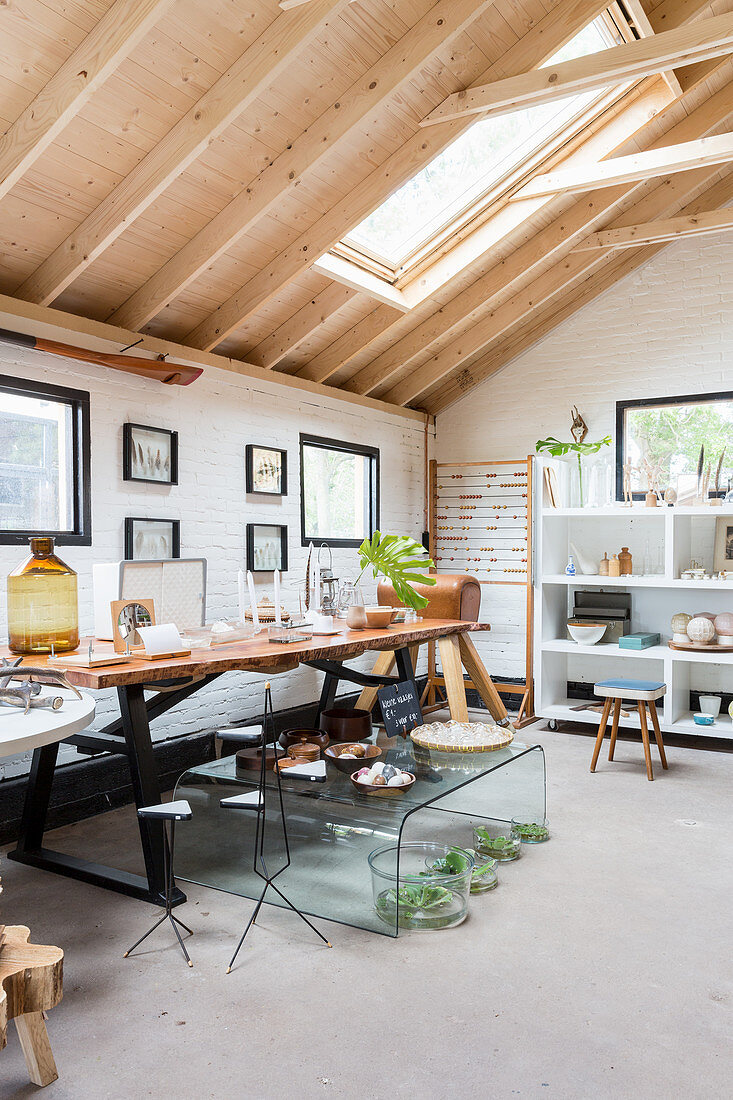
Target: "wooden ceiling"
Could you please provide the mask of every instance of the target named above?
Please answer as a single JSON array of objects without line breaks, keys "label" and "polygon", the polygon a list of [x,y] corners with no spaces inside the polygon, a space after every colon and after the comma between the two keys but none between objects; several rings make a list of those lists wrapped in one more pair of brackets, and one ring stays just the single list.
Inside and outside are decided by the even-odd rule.
[{"label": "wooden ceiling", "polygon": [[[456,239],[438,247],[411,286],[396,285],[412,308],[396,305],[370,283],[335,281],[313,263],[476,120],[475,114],[419,125],[454,93],[535,70],[607,6],[594,0],[265,0],[4,0],[0,19],[0,323],[17,331],[74,334],[78,343],[114,351],[144,335],[134,352],[231,369],[355,401],[437,413],[511,360],[566,317],[688,228],[723,231],[731,221],[711,214],[733,199],[732,153],[705,160],[692,145],[691,161],[664,171],[669,146],[727,133],[733,120],[733,62],[721,55],[641,78],[582,132],[520,178]],[[733,0],[626,0],[621,12],[643,38],[733,12]],[[602,177],[575,190],[544,191],[538,174],[576,175],[606,159],[663,149],[647,178]],[[648,224],[661,221],[666,228],[650,234]]]}]

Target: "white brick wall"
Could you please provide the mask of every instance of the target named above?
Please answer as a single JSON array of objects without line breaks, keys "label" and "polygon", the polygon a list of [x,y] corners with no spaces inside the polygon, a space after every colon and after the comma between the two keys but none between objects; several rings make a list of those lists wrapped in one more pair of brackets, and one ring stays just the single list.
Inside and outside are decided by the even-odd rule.
[{"label": "white brick wall", "polygon": [[[192,386],[179,388],[31,352],[1,349],[0,374],[47,380],[91,392],[93,547],[59,547],[59,555],[79,573],[81,629],[92,632],[91,563],[123,558],[123,527],[125,515],[181,518],[181,554],[208,558],[208,619],[234,616],[237,610],[236,571],[244,566],[246,522],[283,522],[289,526],[289,571],[285,581],[294,588],[304,575],[307,549],[300,546],[299,478],[299,431],[378,446],[381,452],[381,525],[383,530],[420,537],[423,526],[424,480],[423,429],[421,423],[290,390],[273,383],[255,383],[226,371],[210,369]],[[233,672],[153,724],[155,738],[173,736],[257,715],[261,702],[261,678]],[[179,431],[179,485],[171,487],[138,484],[122,480],[122,424],[127,421],[160,426]],[[288,450],[288,496],[281,499],[245,495],[244,464],[245,445],[251,442],[274,445]],[[308,669],[302,669],[272,679],[274,706],[285,708],[317,699],[322,676]],[[343,578],[356,575],[355,551],[334,550],[334,571]],[[116,700],[110,691],[98,694],[97,728],[116,714]],[[24,556],[24,548],[0,546],[0,573],[4,577]],[[26,772],[29,758],[0,761],[0,777]],[[6,592],[4,582],[0,583],[0,638],[7,640]],[[64,749],[64,759],[77,759],[74,750]],[[269,575],[260,585],[272,593]],[[293,590],[291,605],[298,607]]]},{"label": "white brick wall", "polygon": [[[576,403],[588,425],[591,440],[615,432],[615,402],[621,400],[733,389],[733,252],[730,235],[677,242],[583,308],[497,374],[438,416],[434,457],[441,461],[469,461],[516,457],[534,452],[536,440],[552,435],[569,439],[570,409]],[[516,644],[517,600],[510,590],[495,586],[484,588],[484,615],[495,627],[483,646],[490,671],[523,675],[521,665],[511,653],[510,643]]]}]

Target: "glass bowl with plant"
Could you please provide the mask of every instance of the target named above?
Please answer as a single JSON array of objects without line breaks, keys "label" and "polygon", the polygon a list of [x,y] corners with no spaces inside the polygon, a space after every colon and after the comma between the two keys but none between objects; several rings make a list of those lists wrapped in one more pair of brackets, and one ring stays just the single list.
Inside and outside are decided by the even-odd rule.
[{"label": "glass bowl with plant", "polygon": [[515,860],[521,856],[521,841],[519,837],[514,831],[511,822],[488,820],[474,827],[473,831],[474,847],[479,855],[491,857],[499,862],[507,862]]},{"label": "glass bowl with plant", "polygon": [[574,454],[577,462],[579,505],[582,509],[585,505],[585,494],[583,476],[583,458],[599,452],[602,448],[611,444],[611,435],[607,436],[595,442],[575,441],[563,442],[553,437],[537,441],[536,446],[536,453],[546,452],[553,457],[564,457],[570,454]]},{"label": "glass bowl with plant", "polygon": [[521,843],[542,843],[550,839],[549,824],[545,818],[540,818],[530,819],[526,818],[513,818],[511,824],[513,833],[519,836]]},{"label": "glass bowl with plant", "polygon": [[479,856],[473,849],[452,848],[446,856],[437,859],[429,858],[426,862],[427,870],[420,873],[425,876],[434,873],[448,875],[458,873],[461,868],[462,857],[467,854],[473,858],[474,862],[471,878],[470,893],[475,894],[483,893],[495,888],[498,884],[498,876],[496,870],[497,861],[490,857]]},{"label": "glass bowl with plant", "polygon": [[[467,851],[430,842],[413,842],[401,845],[387,845],[372,852],[368,858],[371,873],[374,905],[377,915],[396,930],[403,929],[423,930],[451,927],[461,922],[466,917],[474,860]],[[436,865],[443,869],[433,869]]]}]

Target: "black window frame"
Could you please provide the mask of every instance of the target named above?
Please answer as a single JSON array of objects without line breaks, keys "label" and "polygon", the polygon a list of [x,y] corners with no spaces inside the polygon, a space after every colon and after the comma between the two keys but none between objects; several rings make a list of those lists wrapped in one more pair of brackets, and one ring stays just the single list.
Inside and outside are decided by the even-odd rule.
[{"label": "black window frame", "polygon": [[[733,401],[733,391],[720,391],[712,393],[691,394],[639,399],[616,402],[616,501],[623,500],[623,469],[625,449],[624,427],[625,423],[625,414],[628,409],[645,408],[643,407],[711,403],[722,401]],[[633,500],[643,501],[646,495],[644,490],[634,490],[631,495]],[[724,497],[727,490],[710,490],[709,497]]]},{"label": "black window frame", "polygon": [[370,481],[367,496],[369,504],[369,538],[379,527],[380,497],[380,448],[330,438],[301,433],[299,450],[300,468],[300,502],[301,546],[307,546],[312,542],[320,545],[324,544],[332,548],[358,548],[364,539],[353,539],[306,536],[304,467],[303,452],[304,446],[312,446],[330,450],[334,450],[369,458],[371,460],[367,465]]},{"label": "black window frame", "polygon": [[91,499],[91,447],[90,424],[90,392],[0,374],[0,394],[4,393],[35,398],[45,398],[72,406],[73,519],[74,526],[72,531],[36,530],[0,530],[0,545],[21,545],[34,535],[52,536],[58,545],[90,546],[92,542]]}]

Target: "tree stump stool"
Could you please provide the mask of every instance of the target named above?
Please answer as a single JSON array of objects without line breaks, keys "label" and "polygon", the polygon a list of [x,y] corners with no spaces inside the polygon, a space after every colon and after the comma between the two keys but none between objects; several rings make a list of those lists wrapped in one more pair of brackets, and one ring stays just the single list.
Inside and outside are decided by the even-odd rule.
[{"label": "tree stump stool", "polygon": [[31,1081],[36,1085],[45,1086],[57,1079],[58,1075],[47,1032],[43,1014],[60,1002],[63,992],[63,952],[58,947],[29,944],[30,930],[23,926],[0,926],[0,1050],[7,1044],[7,1021],[14,1019]]}]

